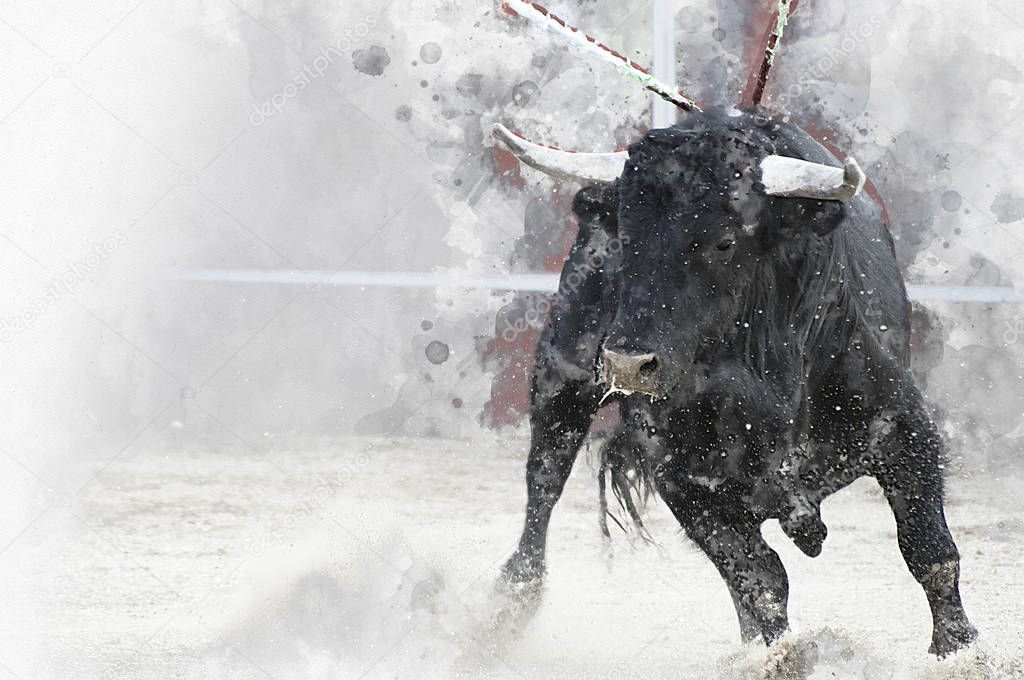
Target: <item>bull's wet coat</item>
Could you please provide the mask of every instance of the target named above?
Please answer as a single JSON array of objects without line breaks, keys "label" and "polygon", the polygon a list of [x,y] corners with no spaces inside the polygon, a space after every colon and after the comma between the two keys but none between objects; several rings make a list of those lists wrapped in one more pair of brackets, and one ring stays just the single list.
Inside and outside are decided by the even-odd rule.
[{"label": "bull's wet coat", "polygon": [[756,170],[765,157],[777,155],[833,166],[843,165],[802,130],[756,111],[692,113],[679,127],[652,131],[632,147],[620,178],[581,189],[574,202],[580,230],[562,274],[566,277],[593,250],[606,250],[609,239],[623,243],[622,251],[557,300],[538,347],[532,398],[527,519],[519,547],[504,569],[506,580],[534,594],[544,574],[545,528],[601,399],[618,399],[623,422],[603,451],[603,471],[637,523],[640,517],[628,499],[631,476],[660,495],[692,540],[705,551],[730,588],[744,639],[776,640],[788,630],[788,580],[781,561],[760,536],[759,525],[773,517],[806,554],[818,555],[826,532],[817,510],[823,499],[863,475],[878,479],[896,517],[903,558],[925,591],[933,616],[932,652],[943,656],[968,644],[976,635],[960,603],[958,553],[946,526],[942,505],[942,444],[909,371],[909,304],[889,233],[877,206],[863,195],[845,202],[768,195]]}]

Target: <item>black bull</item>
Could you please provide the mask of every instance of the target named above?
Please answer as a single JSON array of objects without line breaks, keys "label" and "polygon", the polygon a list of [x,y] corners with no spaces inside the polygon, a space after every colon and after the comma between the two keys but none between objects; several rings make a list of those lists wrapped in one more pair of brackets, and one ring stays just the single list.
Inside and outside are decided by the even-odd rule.
[{"label": "black bull", "polygon": [[743,638],[773,642],[788,630],[788,579],[780,559],[760,535],[760,524],[773,517],[808,555],[817,555],[826,534],[819,513],[820,501],[862,476],[878,480],[896,518],[899,546],[909,568],[924,589],[933,617],[932,652],[942,656],[966,646],[977,634],[964,613],[959,593],[959,554],[948,529],[943,511],[943,444],[909,371],[909,304],[888,231],[876,205],[862,195],[848,202],[767,196],[752,169],[769,153],[836,166],[837,160],[806,133],[787,123],[734,114],[693,114],[681,126],[653,131],[632,147],[621,177],[580,189],[573,202],[580,229],[562,273],[562,286],[538,345],[531,394],[531,444],[527,466],[528,501],[525,525],[517,550],[504,567],[504,579],[519,590],[536,593],[545,571],[545,541],[550,516],[600,403],[617,399],[622,422],[603,449],[602,491],[605,469],[633,515],[626,472],[658,493],[689,536],[709,557],[729,587]]}]

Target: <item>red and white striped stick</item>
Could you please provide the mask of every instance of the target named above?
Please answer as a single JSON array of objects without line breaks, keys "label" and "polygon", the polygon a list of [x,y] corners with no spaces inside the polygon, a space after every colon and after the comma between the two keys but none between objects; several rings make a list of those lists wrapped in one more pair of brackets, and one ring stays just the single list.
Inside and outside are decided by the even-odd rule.
[{"label": "red and white striped stick", "polygon": [[561,19],[539,4],[522,0],[505,0],[503,7],[509,12],[524,17],[532,22],[556,33],[573,45],[585,52],[613,65],[621,73],[637,81],[646,89],[686,111],[700,110],[698,105],[679,91],[676,87],[661,82],[643,67]]},{"label": "red and white striped stick", "polygon": [[749,104],[753,106],[760,106],[770,71],[773,65],[775,57],[785,29],[792,14],[796,9],[799,0],[778,0],[771,21],[771,27],[761,65],[755,76],[753,90],[749,98]]}]

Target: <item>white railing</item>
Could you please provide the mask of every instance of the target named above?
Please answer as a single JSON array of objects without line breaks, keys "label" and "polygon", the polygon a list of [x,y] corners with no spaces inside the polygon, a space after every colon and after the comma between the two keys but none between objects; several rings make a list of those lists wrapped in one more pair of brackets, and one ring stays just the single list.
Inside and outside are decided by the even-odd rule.
[{"label": "white railing", "polygon": [[[555,293],[558,289],[559,274],[473,274],[446,272],[411,272],[329,271],[278,269],[191,269],[166,271],[165,279],[201,283],[238,284],[263,284],[303,286],[313,291],[326,287],[448,288]],[[947,301],[967,303],[1016,304],[1024,303],[1024,296],[1011,287],[989,286],[966,286],[923,284],[907,284],[910,298],[916,301]]]}]

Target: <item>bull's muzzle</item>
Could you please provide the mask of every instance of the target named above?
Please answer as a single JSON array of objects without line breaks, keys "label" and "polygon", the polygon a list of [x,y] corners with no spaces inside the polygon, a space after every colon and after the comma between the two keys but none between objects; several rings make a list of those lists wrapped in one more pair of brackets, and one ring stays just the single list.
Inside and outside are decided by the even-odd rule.
[{"label": "bull's muzzle", "polygon": [[656,355],[652,353],[640,354],[629,354],[616,352],[605,348],[602,354],[602,377],[606,387],[610,390],[625,392],[637,392],[657,397],[660,393],[659,364]]}]

